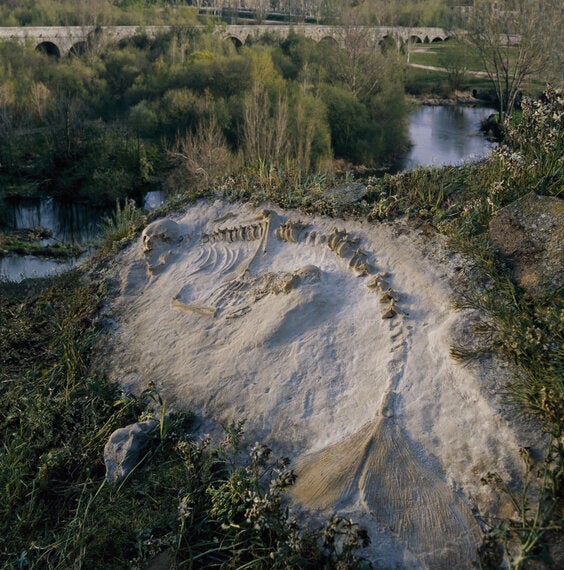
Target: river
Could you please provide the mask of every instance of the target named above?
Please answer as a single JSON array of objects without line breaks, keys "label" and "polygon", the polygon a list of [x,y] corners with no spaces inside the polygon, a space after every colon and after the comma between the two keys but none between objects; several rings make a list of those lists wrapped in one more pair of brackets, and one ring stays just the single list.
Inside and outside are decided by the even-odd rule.
[{"label": "river", "polygon": [[412,143],[411,147],[397,162],[394,166],[394,171],[408,171],[423,166],[459,165],[468,162],[474,162],[486,155],[491,151],[495,144],[488,140],[480,130],[481,122],[495,112],[495,110],[481,107],[474,107],[452,106],[419,106],[411,113],[409,121],[409,136]]},{"label": "river", "polygon": [[[394,171],[412,170],[420,166],[455,165],[476,160],[489,153],[493,146],[479,130],[481,121],[495,111],[490,109],[452,106],[419,106],[410,115],[409,131],[412,147],[393,166]],[[80,205],[61,205],[49,198],[35,203],[22,203],[8,206],[2,213],[6,218],[6,225],[12,229],[42,226],[52,230],[54,239],[82,245],[87,248],[99,238],[99,223],[107,213]],[[70,268],[80,260],[56,261],[28,256],[9,255],[0,258],[0,278],[18,281],[27,277],[41,277]],[[145,197],[144,206],[149,209],[160,205],[165,198],[161,192],[150,192]]]}]

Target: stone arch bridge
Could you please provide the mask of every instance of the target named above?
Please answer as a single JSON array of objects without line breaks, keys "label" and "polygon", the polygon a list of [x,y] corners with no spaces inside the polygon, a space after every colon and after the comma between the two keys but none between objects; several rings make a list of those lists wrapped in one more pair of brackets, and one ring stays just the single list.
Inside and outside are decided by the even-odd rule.
[{"label": "stone arch bridge", "polygon": [[[347,28],[336,26],[263,24],[265,25],[218,25],[215,30],[216,34],[231,40],[239,47],[266,34],[278,39],[284,39],[292,32],[302,34],[316,41],[330,40],[344,46],[351,32],[364,34],[376,44],[384,41],[426,43],[446,40],[449,36],[445,29],[428,27],[363,27]],[[117,41],[132,36],[141,31],[151,37],[171,29],[171,26],[148,26],[144,27],[128,26],[76,27],[0,27],[0,41],[16,41],[20,43],[28,42],[36,48],[56,57],[81,53],[97,35],[101,34],[107,41]]]}]

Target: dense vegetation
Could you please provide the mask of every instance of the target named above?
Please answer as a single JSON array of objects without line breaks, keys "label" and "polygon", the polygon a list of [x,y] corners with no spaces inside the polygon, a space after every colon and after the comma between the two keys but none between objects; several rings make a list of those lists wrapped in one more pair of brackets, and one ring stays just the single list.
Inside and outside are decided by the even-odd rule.
[{"label": "dense vegetation", "polygon": [[[0,26],[63,25],[153,25],[174,21],[179,24],[193,22],[200,8],[216,7],[218,15],[224,7],[223,16],[231,22],[237,13],[232,9],[237,5],[230,0],[215,0],[211,2],[203,2],[199,0],[6,0],[0,7]],[[369,25],[434,26],[444,26],[450,21],[453,3],[449,0],[372,0],[368,2],[359,2],[347,0],[316,0],[305,2],[301,0],[280,0],[267,3],[256,0],[249,0],[244,3],[247,13],[251,13],[257,21],[261,21],[271,14],[281,15],[298,22],[315,21],[322,23],[334,23],[344,16]]]},{"label": "dense vegetation", "polygon": [[378,47],[366,50],[360,33],[346,39],[351,49],[341,49],[333,44],[319,44],[294,34],[279,45],[265,41],[236,50],[231,42],[219,40],[212,32],[183,27],[151,40],[142,34],[116,45],[107,44],[102,34],[93,40],[83,55],[57,60],[32,49],[8,42],[0,44],[0,176],[4,197],[49,193],[63,200],[111,203],[147,189],[153,182],[174,188],[181,184],[199,184],[242,167],[273,164],[300,169],[305,173],[328,170],[333,156],[373,167],[387,160],[405,144],[405,105],[400,62],[395,53],[383,55]]},{"label": "dense vegetation", "polygon": [[86,26],[119,25],[152,25],[167,24],[174,20],[177,24],[194,24],[197,20],[197,10],[188,2],[129,0],[5,0],[0,6],[0,25],[5,26]]}]

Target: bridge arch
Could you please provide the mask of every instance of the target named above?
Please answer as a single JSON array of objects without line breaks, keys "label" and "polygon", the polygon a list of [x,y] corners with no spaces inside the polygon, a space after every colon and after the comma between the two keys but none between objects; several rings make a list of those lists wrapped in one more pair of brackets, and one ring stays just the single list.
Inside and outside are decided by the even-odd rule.
[{"label": "bridge arch", "polygon": [[42,41],[37,45],[35,49],[40,52],[44,53],[49,56],[60,58],[61,52],[58,46],[54,43],[50,41]]},{"label": "bridge arch", "polygon": [[[103,34],[111,41],[116,41],[133,36],[139,32],[139,28],[132,26],[104,26],[102,27],[14,27],[0,28],[0,38],[12,39],[24,43],[26,37],[32,39],[37,49],[55,57],[60,57],[72,53],[81,53],[84,48],[83,41],[89,46],[95,42],[97,33]],[[341,45],[343,41],[342,29],[335,26],[313,25],[269,25],[234,25],[216,27],[216,32],[226,39],[230,39],[237,47],[254,42],[256,38],[268,32],[274,37],[284,39],[293,31],[303,34],[307,37],[317,41],[329,38]],[[375,26],[366,28],[366,32],[370,34],[374,41],[378,41],[382,50],[397,49],[398,44],[406,42],[427,43],[449,40],[445,29],[429,27],[413,28]],[[145,28],[146,37],[153,37],[164,30],[169,30],[171,26],[150,26]]]},{"label": "bridge arch", "polygon": [[85,54],[87,50],[89,43],[88,41],[79,41],[72,45],[69,51],[69,55],[80,56]]},{"label": "bridge arch", "polygon": [[391,35],[384,35],[378,42],[381,50],[384,53],[390,50],[397,50],[397,43],[395,38]]},{"label": "bridge arch", "polygon": [[319,43],[326,43],[326,45],[331,45],[338,46],[339,42],[336,38],[332,36],[327,35],[320,38]]},{"label": "bridge arch", "polygon": [[242,40],[238,37],[234,35],[228,35],[230,36],[226,36],[225,40],[228,41],[232,42],[235,47],[235,48],[239,49],[240,48],[244,45],[244,41]]}]

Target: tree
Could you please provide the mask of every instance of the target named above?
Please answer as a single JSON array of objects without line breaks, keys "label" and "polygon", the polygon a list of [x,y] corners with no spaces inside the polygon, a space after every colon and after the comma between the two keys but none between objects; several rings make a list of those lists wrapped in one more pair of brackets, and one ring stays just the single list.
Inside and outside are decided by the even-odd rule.
[{"label": "tree", "polygon": [[473,9],[469,13],[464,25],[467,30],[466,39],[478,52],[498,99],[500,120],[513,112],[520,91],[526,79],[544,70],[549,66],[553,43],[558,40],[559,26],[554,27],[554,22],[562,22],[562,11],[559,0],[475,0]]},{"label": "tree", "polygon": [[260,48],[250,52],[252,84],[250,90],[245,93],[243,105],[243,113],[241,129],[241,136],[242,146],[246,160],[251,163],[258,162],[281,164],[288,157],[289,143],[288,125],[289,121],[289,103],[286,91],[286,83],[274,66],[271,55],[271,50]]},{"label": "tree", "polygon": [[288,101],[281,91],[272,99],[266,86],[255,80],[250,92],[246,95],[244,103],[244,113],[242,129],[242,138],[245,157],[249,162],[261,162],[279,164],[283,162],[287,156],[288,146]]},{"label": "tree", "polygon": [[465,80],[467,73],[467,50],[465,44],[454,39],[448,42],[448,49],[443,49],[439,55],[438,62],[446,71],[448,87],[451,94],[460,89]]},{"label": "tree", "polygon": [[335,79],[349,87],[356,97],[362,100],[379,91],[382,85],[385,73],[386,61],[379,44],[375,41],[370,29],[353,22],[345,22],[339,29],[339,42],[344,49],[332,49],[334,60],[330,62]]},{"label": "tree", "polygon": [[168,176],[167,181],[169,187],[174,189],[183,187],[187,183],[198,188],[203,188],[207,187],[221,177],[229,172],[234,163],[234,158],[227,145],[225,137],[214,115],[210,115],[206,118],[203,118],[194,131],[187,130],[183,135],[179,135],[173,145],[165,151],[172,169]]}]

